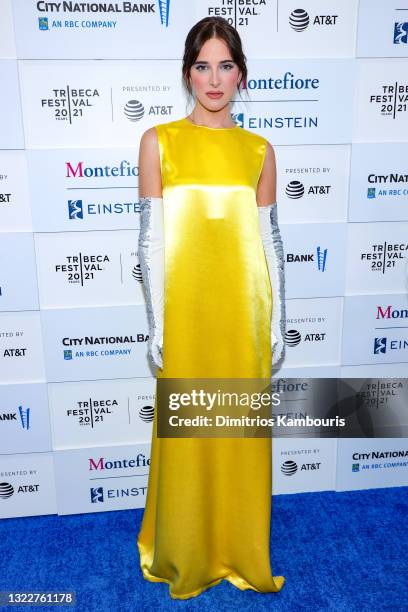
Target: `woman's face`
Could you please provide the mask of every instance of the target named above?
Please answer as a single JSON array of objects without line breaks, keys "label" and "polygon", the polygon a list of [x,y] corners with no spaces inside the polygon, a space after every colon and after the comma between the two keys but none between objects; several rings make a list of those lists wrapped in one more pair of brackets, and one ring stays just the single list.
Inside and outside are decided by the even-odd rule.
[{"label": "woman's face", "polygon": [[[193,91],[197,99],[203,106],[209,110],[214,111],[220,110],[230,102],[236,91],[241,74],[237,65],[233,60],[227,44],[222,40],[213,38],[206,41],[203,45],[197,58],[190,71],[190,80]],[[211,96],[212,92],[219,94]]]}]

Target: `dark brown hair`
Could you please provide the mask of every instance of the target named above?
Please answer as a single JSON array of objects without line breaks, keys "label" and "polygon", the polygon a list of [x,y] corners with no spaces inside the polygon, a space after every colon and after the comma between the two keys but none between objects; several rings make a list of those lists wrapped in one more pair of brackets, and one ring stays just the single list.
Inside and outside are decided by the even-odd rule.
[{"label": "dark brown hair", "polygon": [[222,40],[227,44],[233,60],[238,66],[241,73],[241,78],[237,87],[239,94],[242,82],[246,83],[247,75],[246,57],[243,51],[241,39],[236,29],[225,19],[221,17],[206,17],[196,23],[190,30],[186,38],[182,67],[182,75],[183,83],[189,95],[192,96],[192,89],[189,81],[190,71],[200,52],[201,48],[206,41],[212,38],[217,38]]}]

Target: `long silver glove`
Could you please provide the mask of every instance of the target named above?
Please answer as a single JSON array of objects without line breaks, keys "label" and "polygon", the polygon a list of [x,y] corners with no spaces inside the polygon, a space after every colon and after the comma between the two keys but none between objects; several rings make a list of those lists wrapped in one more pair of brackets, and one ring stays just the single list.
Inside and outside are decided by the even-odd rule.
[{"label": "long silver glove", "polygon": [[163,335],[164,313],[164,222],[163,199],[158,197],[143,197],[139,199],[140,209],[140,228],[138,246],[138,256],[141,268],[143,283],[146,293],[146,298],[149,332],[148,349],[149,355],[156,366],[163,369]]},{"label": "long silver glove", "polygon": [[272,365],[274,365],[283,357],[285,345],[284,340],[286,323],[285,304],[285,284],[284,251],[278,222],[277,207],[277,202],[264,206],[258,206],[260,232],[266,257],[271,285],[273,304],[272,309],[271,332],[272,354]]}]

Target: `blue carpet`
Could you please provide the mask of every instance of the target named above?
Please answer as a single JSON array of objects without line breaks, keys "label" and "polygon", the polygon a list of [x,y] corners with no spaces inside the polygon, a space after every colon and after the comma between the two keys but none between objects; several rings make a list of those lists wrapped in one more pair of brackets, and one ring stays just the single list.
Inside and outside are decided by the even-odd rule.
[{"label": "blue carpet", "polygon": [[[286,612],[324,610],[355,612],[408,611],[408,573],[407,548],[408,486],[340,493],[328,492],[273,496],[272,573],[286,576],[286,583],[279,593],[258,593],[249,590],[242,591],[225,581],[188,600],[171,600],[166,583],[152,583],[143,579],[140,569],[136,540],[143,512],[139,510],[86,514],[59,517],[55,515],[0,520],[1,563],[0,590],[75,590],[77,597],[77,610],[89,612],[120,611],[133,612],[170,609],[244,611],[281,610]],[[31,607],[14,606],[6,609],[17,611],[31,609],[49,611],[57,608],[41,606]]]}]

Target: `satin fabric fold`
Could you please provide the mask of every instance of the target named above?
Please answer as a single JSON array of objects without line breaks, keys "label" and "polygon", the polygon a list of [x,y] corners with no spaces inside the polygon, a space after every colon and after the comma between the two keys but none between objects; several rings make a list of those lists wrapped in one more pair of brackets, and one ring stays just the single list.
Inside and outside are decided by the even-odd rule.
[{"label": "satin fabric fold", "polygon": [[[272,294],[267,265],[259,230],[256,191],[266,150],[266,139],[239,127],[218,129],[194,125],[185,118],[156,126],[159,143],[163,190],[165,241],[165,302],[164,307],[163,370],[157,370],[157,378],[271,378],[271,328]],[[138,544],[143,575],[147,580],[169,583],[170,597],[182,599],[195,596],[225,579],[242,590],[251,589],[261,592],[278,592],[284,584],[284,577],[272,575],[269,555],[272,482],[272,442],[270,438],[157,438],[157,410],[155,410],[147,498]]]}]

